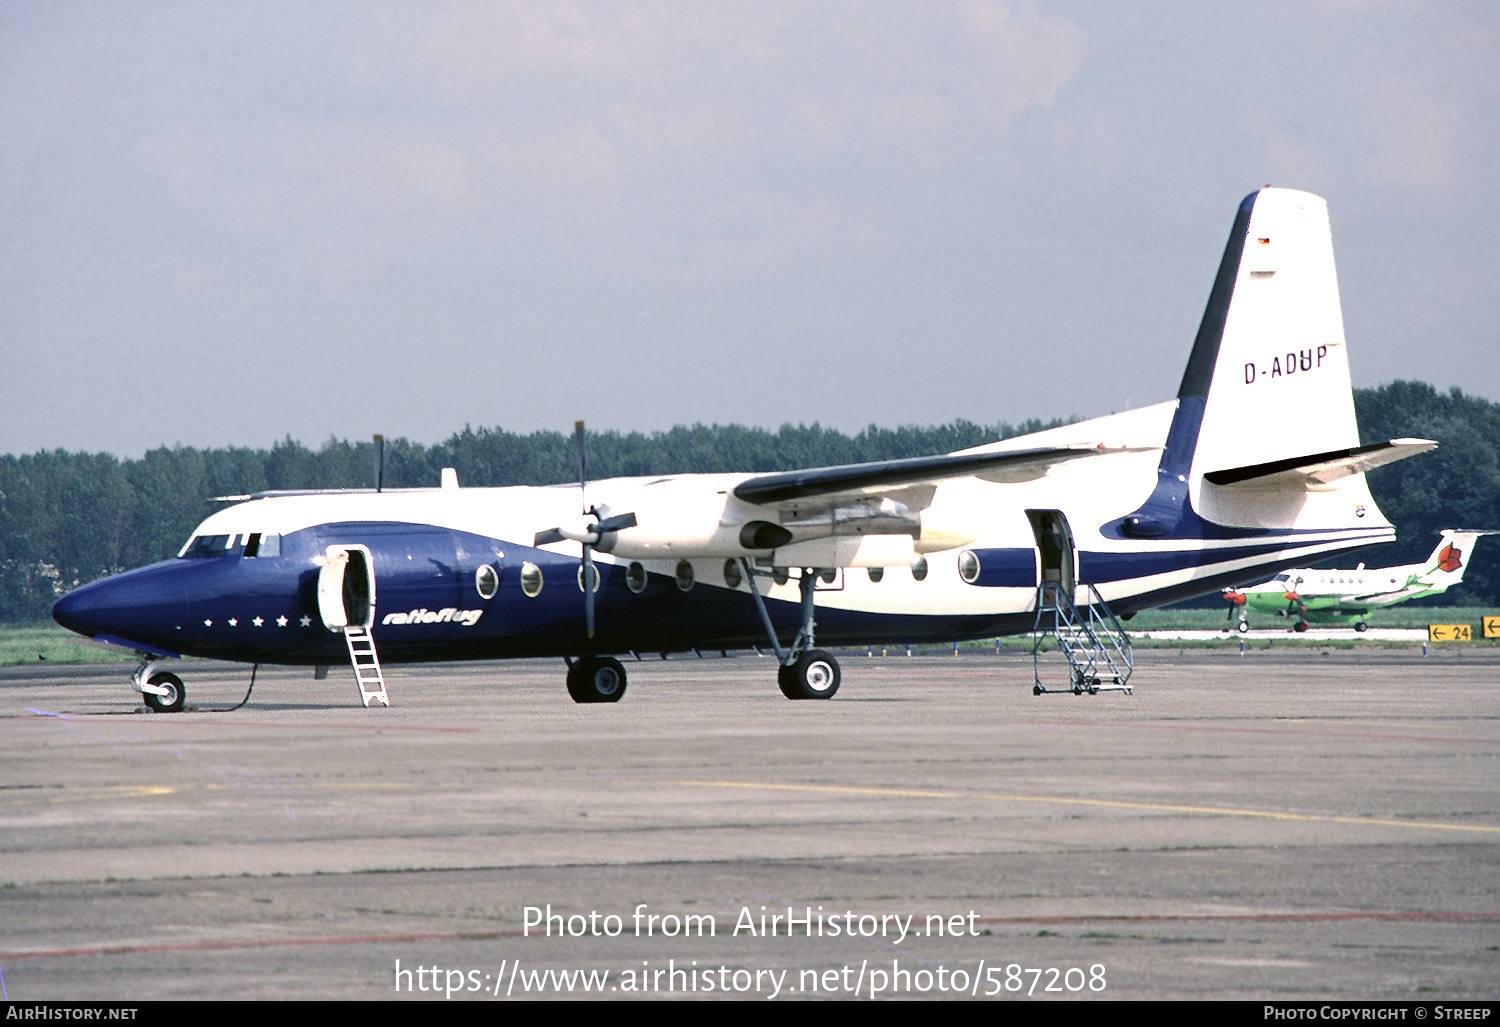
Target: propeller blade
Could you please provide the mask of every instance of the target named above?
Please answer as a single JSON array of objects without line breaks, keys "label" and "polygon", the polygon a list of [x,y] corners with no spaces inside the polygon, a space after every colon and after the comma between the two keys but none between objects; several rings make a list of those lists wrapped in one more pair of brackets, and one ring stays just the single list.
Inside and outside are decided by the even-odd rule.
[{"label": "propeller blade", "polygon": [[566,540],[566,537],[559,528],[554,527],[536,533],[534,539],[534,546],[540,546],[562,541]]},{"label": "propeller blade", "polygon": [[587,637],[593,639],[595,632],[595,610],[593,585],[594,577],[594,570],[592,556],[592,546],[584,543],[583,547],[582,580],[584,594]]},{"label": "propeller blade", "polygon": [[601,519],[595,527],[595,531],[600,534],[617,531],[626,528],[637,526],[638,521],[635,512],[617,515]]},{"label": "propeller blade", "polygon": [[580,493],[582,512],[586,514],[591,512],[586,500],[586,479],[585,442],[584,422],[580,420],[575,423],[575,441],[578,454]]}]

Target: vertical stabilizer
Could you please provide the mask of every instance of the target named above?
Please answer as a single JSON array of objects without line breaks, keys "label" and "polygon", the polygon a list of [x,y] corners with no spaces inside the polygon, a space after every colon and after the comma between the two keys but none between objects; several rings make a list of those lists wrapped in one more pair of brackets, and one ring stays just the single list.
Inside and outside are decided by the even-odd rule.
[{"label": "vertical stabilizer", "polygon": [[1302,191],[1267,188],[1247,198],[1240,210],[1249,214],[1217,347],[1207,377],[1201,372],[1210,361],[1202,332],[1183,383],[1182,394],[1204,396],[1204,408],[1192,470],[1197,475],[1228,468],[1262,464],[1359,447],[1359,443],[1326,201]]},{"label": "vertical stabilizer", "polygon": [[[1388,528],[1369,496],[1361,470],[1397,457],[1393,452],[1373,459],[1360,451],[1326,201],[1297,190],[1267,188],[1246,197],[1239,208],[1179,390],[1177,406],[1158,469],[1158,481],[1151,498],[1119,525],[1125,535],[1150,539],[1195,532],[1193,511],[1216,523],[1251,528]],[[1232,479],[1236,489],[1220,487]]]},{"label": "vertical stabilizer", "polygon": [[1500,533],[1496,531],[1466,531],[1446,529],[1441,532],[1439,543],[1422,568],[1415,583],[1425,585],[1433,592],[1440,592],[1461,582],[1471,558],[1477,537]]}]

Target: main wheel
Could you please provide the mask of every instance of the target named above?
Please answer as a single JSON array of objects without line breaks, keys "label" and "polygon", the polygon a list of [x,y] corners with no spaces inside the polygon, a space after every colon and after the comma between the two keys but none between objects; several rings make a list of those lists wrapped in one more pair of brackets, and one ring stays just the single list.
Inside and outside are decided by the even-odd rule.
[{"label": "main wheel", "polygon": [[784,695],[791,699],[829,699],[837,692],[841,678],[839,663],[825,651],[813,650],[803,654],[791,667],[782,667],[778,673],[778,682]]},{"label": "main wheel", "polygon": [[143,692],[143,698],[146,705],[156,712],[181,712],[185,704],[185,689],[180,678],[169,672],[162,672],[150,676],[149,684],[167,689],[167,694],[159,695],[148,692]]},{"label": "main wheel", "polygon": [[1365,632],[1368,626],[1366,622],[1360,621],[1355,624],[1355,630],[1358,632]]},{"label": "main wheel", "polygon": [[1294,627],[1295,632],[1306,632],[1308,629],[1308,622],[1304,621],[1299,621]]},{"label": "main wheel", "polygon": [[1246,633],[1249,629],[1249,625],[1247,621],[1238,621],[1237,631],[1240,633]]},{"label": "main wheel", "polygon": [[796,676],[796,665],[790,666],[779,666],[777,673],[778,685],[783,695],[789,699],[797,699],[802,697],[798,694],[795,682]]},{"label": "main wheel", "polygon": [[578,703],[617,702],[626,691],[626,674],[622,664],[617,660],[610,657],[582,657],[570,667],[567,677],[567,685],[570,696]]}]

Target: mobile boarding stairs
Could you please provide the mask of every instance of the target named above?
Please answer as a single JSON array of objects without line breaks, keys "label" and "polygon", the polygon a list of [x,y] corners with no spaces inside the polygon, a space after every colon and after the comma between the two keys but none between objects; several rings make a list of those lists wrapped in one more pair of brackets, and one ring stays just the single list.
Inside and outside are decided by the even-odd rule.
[{"label": "mobile boarding stairs", "polygon": [[[1076,695],[1112,691],[1133,692],[1128,682],[1133,669],[1132,645],[1120,623],[1092,583],[1081,583],[1075,591],[1048,580],[1039,585],[1033,634],[1034,694],[1069,692]],[[1059,687],[1059,666],[1056,657],[1043,661],[1050,651],[1042,644],[1049,635],[1055,640],[1056,650],[1067,662],[1067,684]],[[1086,602],[1081,606],[1075,601],[1080,595]]]}]

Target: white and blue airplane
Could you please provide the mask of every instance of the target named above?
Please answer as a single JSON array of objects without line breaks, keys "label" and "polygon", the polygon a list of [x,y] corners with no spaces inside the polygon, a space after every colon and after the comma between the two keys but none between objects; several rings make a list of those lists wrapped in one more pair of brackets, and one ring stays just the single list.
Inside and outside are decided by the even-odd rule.
[{"label": "white and blue airplane", "polygon": [[829,698],[840,687],[840,664],[817,644],[940,642],[1031,632],[1043,601],[1111,608],[1122,615],[1265,579],[1268,574],[1395,538],[1368,491],[1364,471],[1434,447],[1431,441],[1402,439],[1361,446],[1356,424],[1326,203],[1304,192],[1267,187],[1243,199],[1175,400],[946,455],[767,474],[703,474],[599,480],[573,486],[461,488],[449,469],[438,488],[259,494],[207,517],[177,557],[85,585],[57,601],[53,617],[68,629],[141,657],[133,683],[155,710],[182,709],[185,687],[162,663],[176,656],[320,667],[351,660],[365,701],[388,702],[379,663],[562,656],[570,694],[578,702],[618,701],[627,681],[617,654],[770,648],[778,655],[780,688],[790,698]]}]

